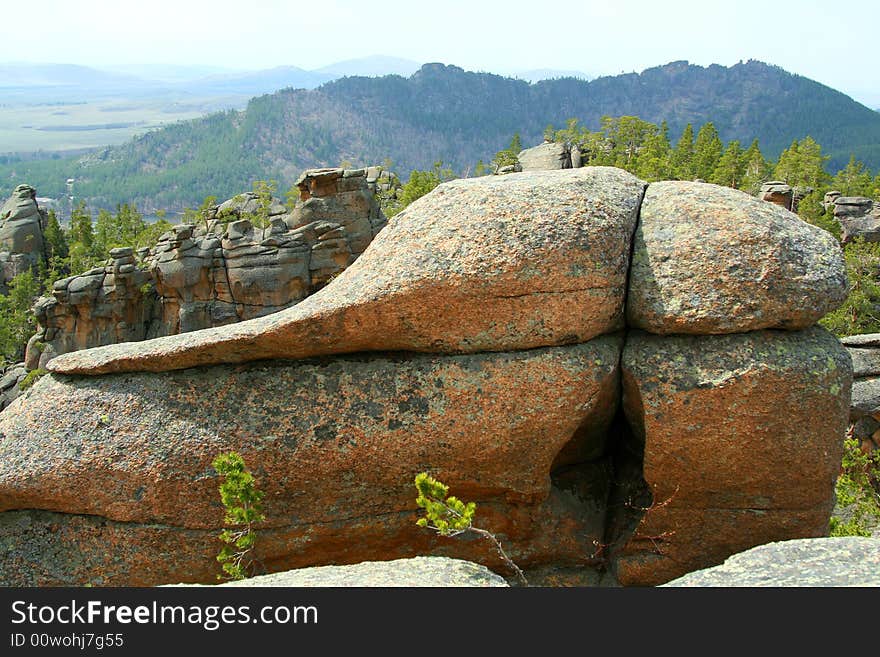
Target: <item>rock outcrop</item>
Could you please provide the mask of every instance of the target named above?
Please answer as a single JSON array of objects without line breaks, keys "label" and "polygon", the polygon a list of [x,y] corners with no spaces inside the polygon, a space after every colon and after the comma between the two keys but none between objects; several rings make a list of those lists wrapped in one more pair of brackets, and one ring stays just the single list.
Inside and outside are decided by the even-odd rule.
[{"label": "rock outcrop", "polygon": [[41,298],[34,307],[39,326],[29,345],[26,360],[31,368],[43,366],[58,355],[99,346],[142,340],[220,326],[267,315],[294,305],[324,286],[355,260],[386,223],[372,192],[365,170],[326,169],[305,171],[298,183],[304,200],[291,211],[275,199],[264,210],[257,194],[248,191],[211,209],[204,225],[180,225],[162,236],[151,251],[135,255],[130,248],[112,250],[107,265],[56,282],[51,297]]},{"label": "rock outcrop", "polygon": [[8,290],[8,283],[17,275],[29,270],[36,270],[40,262],[45,262],[45,247],[43,233],[47,220],[47,213],[39,208],[36,201],[36,190],[28,185],[18,185],[10,196],[0,208],[0,269],[0,294],[6,294]]},{"label": "rock outcrop", "polygon": [[462,560],[443,557],[415,557],[386,561],[365,562],[344,566],[324,566],[298,569],[218,584],[223,587],[504,587],[509,586],[505,580],[482,565]]},{"label": "rock outcrop", "polygon": [[[489,542],[443,538],[416,527],[414,475],[427,470],[477,506],[481,525],[494,531],[533,584],[659,584],[760,543],[826,533],[849,408],[851,358],[835,338],[811,324],[846,294],[841,248],[774,206],[714,185],[689,183],[647,185],[623,171],[602,167],[514,174],[445,183],[395,217],[352,265],[322,289],[292,308],[229,326],[66,354],[47,363],[51,371],[0,416],[0,582],[11,584],[142,584],[211,581],[223,515],[211,460],[221,451],[238,450],[264,489],[267,520],[260,528],[260,558],[270,571],[432,554],[464,558],[504,571]],[[689,326],[692,335],[668,334],[667,327]],[[307,184],[320,189],[326,182],[320,174]],[[724,294],[712,296],[705,291],[718,283]]]},{"label": "rock outcrop", "polygon": [[864,450],[880,449],[880,334],[863,334],[842,338],[841,342],[844,344],[852,359],[854,377],[849,420],[853,425],[853,436],[859,439]]},{"label": "rock outcrop", "polygon": [[523,150],[517,155],[522,171],[556,170],[573,168],[571,148],[566,144],[557,142],[545,142],[537,146]]},{"label": "rock outcrop", "polygon": [[833,216],[842,227],[841,240],[844,244],[858,238],[863,239],[867,242],[880,242],[880,207],[871,199],[863,197],[846,197],[838,195],[833,201]]},{"label": "rock outcrop", "polygon": [[880,587],[880,538],[836,537],[781,541],[759,546],[730,557],[721,565],[687,574],[664,585],[671,587]]},{"label": "rock outcrop", "polygon": [[29,372],[24,363],[16,363],[5,367],[0,372],[0,410],[4,409],[15,399],[20,395],[22,391],[20,385]]},{"label": "rock outcrop", "polygon": [[141,340],[163,334],[157,322],[158,303],[152,278],[149,272],[139,266],[131,248],[118,248],[111,251],[111,257],[105,266],[94,268],[82,274],[58,280],[53,286],[52,297],[39,298],[33,309],[39,327],[28,343],[25,361],[29,369],[43,368],[56,355],[100,345]]},{"label": "rock outcrop", "polygon": [[823,208],[825,212],[833,215],[834,211],[835,200],[842,195],[839,191],[835,190],[831,190],[826,192],[823,198]]},{"label": "rock outcrop", "polygon": [[783,181],[774,180],[763,183],[758,194],[760,199],[777,205],[787,210],[792,210],[793,192],[792,187]]}]

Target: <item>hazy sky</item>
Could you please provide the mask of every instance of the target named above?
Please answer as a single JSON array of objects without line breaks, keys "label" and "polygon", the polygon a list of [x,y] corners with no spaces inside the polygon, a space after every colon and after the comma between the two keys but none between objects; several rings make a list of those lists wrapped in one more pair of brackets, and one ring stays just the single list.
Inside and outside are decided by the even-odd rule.
[{"label": "hazy sky", "polygon": [[[503,72],[541,68],[573,69],[596,75],[635,71],[680,59],[699,64],[731,64],[751,58],[771,63],[834,87],[873,107],[880,107],[880,52],[876,41],[880,24],[880,0],[729,0],[717,3],[697,0],[607,0],[496,1],[342,0],[149,0],[143,4],[124,0],[43,0],[21,12],[26,18],[5,26],[0,44],[0,61],[71,62],[94,66],[153,63],[205,64],[239,68],[266,68],[285,64],[313,69],[336,61],[376,54],[391,55],[424,62],[455,64],[469,70]],[[2,11],[7,18],[16,12]]]}]

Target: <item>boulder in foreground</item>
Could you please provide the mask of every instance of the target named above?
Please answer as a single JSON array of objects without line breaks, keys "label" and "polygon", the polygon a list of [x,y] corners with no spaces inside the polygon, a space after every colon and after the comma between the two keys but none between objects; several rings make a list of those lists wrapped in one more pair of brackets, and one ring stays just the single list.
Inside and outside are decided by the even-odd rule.
[{"label": "boulder in foreground", "polygon": [[673,587],[880,587],[880,538],[848,537],[789,540],[762,545],[731,556],[721,565],[687,574],[664,585]]},{"label": "boulder in foreground", "polygon": [[[164,374],[145,373],[90,377],[46,376],[28,391],[17,409],[0,416],[0,512],[0,554],[0,582],[10,585],[78,584],[99,578],[105,584],[146,585],[176,581],[213,581],[223,514],[211,461],[221,452],[238,450],[266,494],[261,559],[274,571],[306,566],[412,556],[439,548],[448,554],[492,565],[499,560],[486,541],[440,539],[416,525],[414,475],[429,470],[462,498],[479,503],[481,519],[502,537],[520,567],[566,564],[588,566],[602,536],[608,481],[603,465],[608,427],[617,408],[620,336],[600,337],[586,344],[524,351],[452,356],[429,355],[357,356],[300,362],[278,361],[192,369]],[[574,463],[595,470],[586,487],[571,477],[557,485],[551,478],[552,470]],[[96,545],[112,545],[113,559],[105,564]]]},{"label": "boulder in foreground", "polygon": [[413,557],[415,558],[368,562],[342,566],[331,565],[305,568],[259,576],[238,581],[231,581],[218,585],[225,587],[504,587],[509,586],[505,580],[482,565],[458,559],[443,557]]}]

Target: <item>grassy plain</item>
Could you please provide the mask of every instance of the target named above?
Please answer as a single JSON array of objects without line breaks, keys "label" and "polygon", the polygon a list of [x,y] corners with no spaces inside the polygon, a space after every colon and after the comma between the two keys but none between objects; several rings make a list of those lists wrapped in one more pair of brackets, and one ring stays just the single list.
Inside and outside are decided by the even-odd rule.
[{"label": "grassy plain", "polygon": [[232,107],[241,108],[248,102],[246,96],[227,96],[223,97],[193,97],[153,99],[137,98],[116,98],[90,102],[68,102],[29,104],[0,102],[0,154],[17,153],[30,153],[38,151],[56,152],[121,144],[132,137],[168,123],[197,118],[211,112]]}]

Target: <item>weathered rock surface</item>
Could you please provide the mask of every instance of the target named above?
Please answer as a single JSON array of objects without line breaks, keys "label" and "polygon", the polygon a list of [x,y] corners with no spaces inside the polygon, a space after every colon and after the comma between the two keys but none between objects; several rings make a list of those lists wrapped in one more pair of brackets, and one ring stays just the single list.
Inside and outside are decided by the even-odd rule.
[{"label": "weathered rock surface", "polygon": [[291,228],[296,229],[315,222],[344,220],[343,224],[352,255],[356,258],[364,251],[374,236],[388,223],[375,200],[373,191],[367,183],[367,169],[349,170],[337,168],[306,170],[296,182],[302,202],[295,207],[288,222]]},{"label": "weathered rock surface", "polygon": [[132,248],[120,248],[111,250],[111,257],[104,267],[96,267],[82,274],[55,281],[51,296],[38,299],[33,308],[39,328],[28,344],[26,362],[31,370],[43,366],[56,355],[99,345],[141,340],[161,334],[157,318],[158,301],[150,273],[137,266]]},{"label": "weathered rock surface", "polygon": [[863,449],[870,450],[880,449],[880,334],[861,334],[842,338],[841,340],[852,358],[854,374],[850,411],[850,420],[853,424],[852,436],[860,440]]},{"label": "weathered rock surface", "polygon": [[0,370],[0,410],[4,409],[15,399],[22,393],[19,385],[27,375],[28,370],[23,362],[6,366]]},{"label": "weathered rock surface", "polygon": [[780,206],[787,210],[792,210],[793,188],[783,181],[769,181],[762,184],[759,193],[759,197],[763,200]]},{"label": "weathered rock surface", "polygon": [[[857,422],[865,418],[872,417],[880,423],[880,334],[864,334],[841,338],[841,341],[849,353],[853,363],[853,374],[854,378],[851,401],[850,418],[852,422]],[[880,424],[873,429],[880,428]]]},{"label": "weathered rock surface", "polygon": [[31,186],[22,184],[17,186],[11,195],[0,208],[0,284],[0,294],[7,294],[7,284],[17,275],[30,269],[35,270],[39,262],[45,260],[45,249],[43,232],[47,219],[46,213],[39,208],[36,202],[36,190]]},{"label": "weathered rock surface", "polygon": [[562,172],[537,172],[458,180],[444,184],[394,217],[361,257],[324,289],[290,309],[239,324],[134,344],[109,346],[58,357],[47,366],[55,372],[96,374],[117,371],[161,371],[214,363],[276,358],[294,358],[378,350],[401,350],[452,353],[498,351],[582,342],[623,327],[623,306],[631,237],[645,183],[621,170],[608,167],[593,167]]},{"label": "weathered rock surface", "polygon": [[846,537],[798,539],[765,544],[731,556],[721,565],[687,574],[664,585],[673,587],[880,587],[880,538]]},{"label": "weathered rock surface", "polygon": [[868,242],[880,242],[880,207],[869,198],[861,197],[850,197],[836,196],[833,201],[833,211],[834,217],[842,227],[841,241],[845,244],[857,239],[862,239]]},{"label": "weathered rock surface", "polygon": [[565,143],[551,142],[546,142],[534,147],[522,150],[518,156],[522,171],[555,170],[572,168],[572,158],[570,149]]},{"label": "weathered rock surface", "polygon": [[[489,564],[499,564],[493,548],[482,541],[440,539],[415,526],[415,474],[426,469],[436,474],[462,498],[479,502],[481,516],[504,540],[505,546],[521,567],[555,564],[590,565],[602,537],[608,483],[605,441],[616,407],[620,337],[604,336],[586,344],[509,353],[452,356],[356,357],[297,363],[280,361],[189,370],[160,375],[145,373],[99,377],[44,377],[0,419],[0,509],[58,512],[65,515],[16,516],[15,523],[28,522],[45,558],[70,560],[68,584],[90,576],[75,563],[76,545],[48,546],[40,528],[74,518],[113,544],[121,564],[101,564],[103,582],[140,584],[180,581],[210,581],[216,571],[217,535],[223,515],[211,462],[222,450],[240,451],[266,492],[263,560],[274,570],[300,566],[413,556],[439,546],[449,554]],[[18,540],[0,540],[0,581],[19,585],[58,567],[40,562],[22,572],[14,553],[23,548]],[[140,552],[145,531],[164,546],[162,553]],[[571,467],[575,462],[592,473],[584,485]],[[69,542],[75,531],[57,534]]]},{"label": "weathered rock surface", "polygon": [[839,191],[835,190],[831,190],[826,192],[823,198],[823,207],[826,213],[829,213],[833,215],[834,211],[835,200],[842,195]]},{"label": "weathered rock surface", "polygon": [[623,356],[623,406],[633,434],[631,451],[643,450],[643,475],[653,501],[617,564],[620,583],[660,583],[684,574],[683,565],[698,559],[719,564],[727,555],[773,540],[826,535],[833,502],[833,487],[840,468],[843,436],[848,425],[851,359],[835,337],[819,327],[799,332],[764,331],[724,336],[656,336],[635,332],[628,334]]},{"label": "weathered rock surface", "polygon": [[344,566],[320,566],[258,576],[239,581],[231,581],[218,585],[226,587],[506,587],[508,582],[482,565],[467,561],[442,557],[413,557],[415,558],[365,562]]},{"label": "weathered rock surface", "polygon": [[729,188],[703,183],[668,181],[651,184],[647,189],[634,242],[627,306],[627,324],[657,334],[714,334],[743,332],[768,328],[803,329],[843,303],[848,291],[843,254],[837,241],[822,229],[809,225],[794,214]]}]

